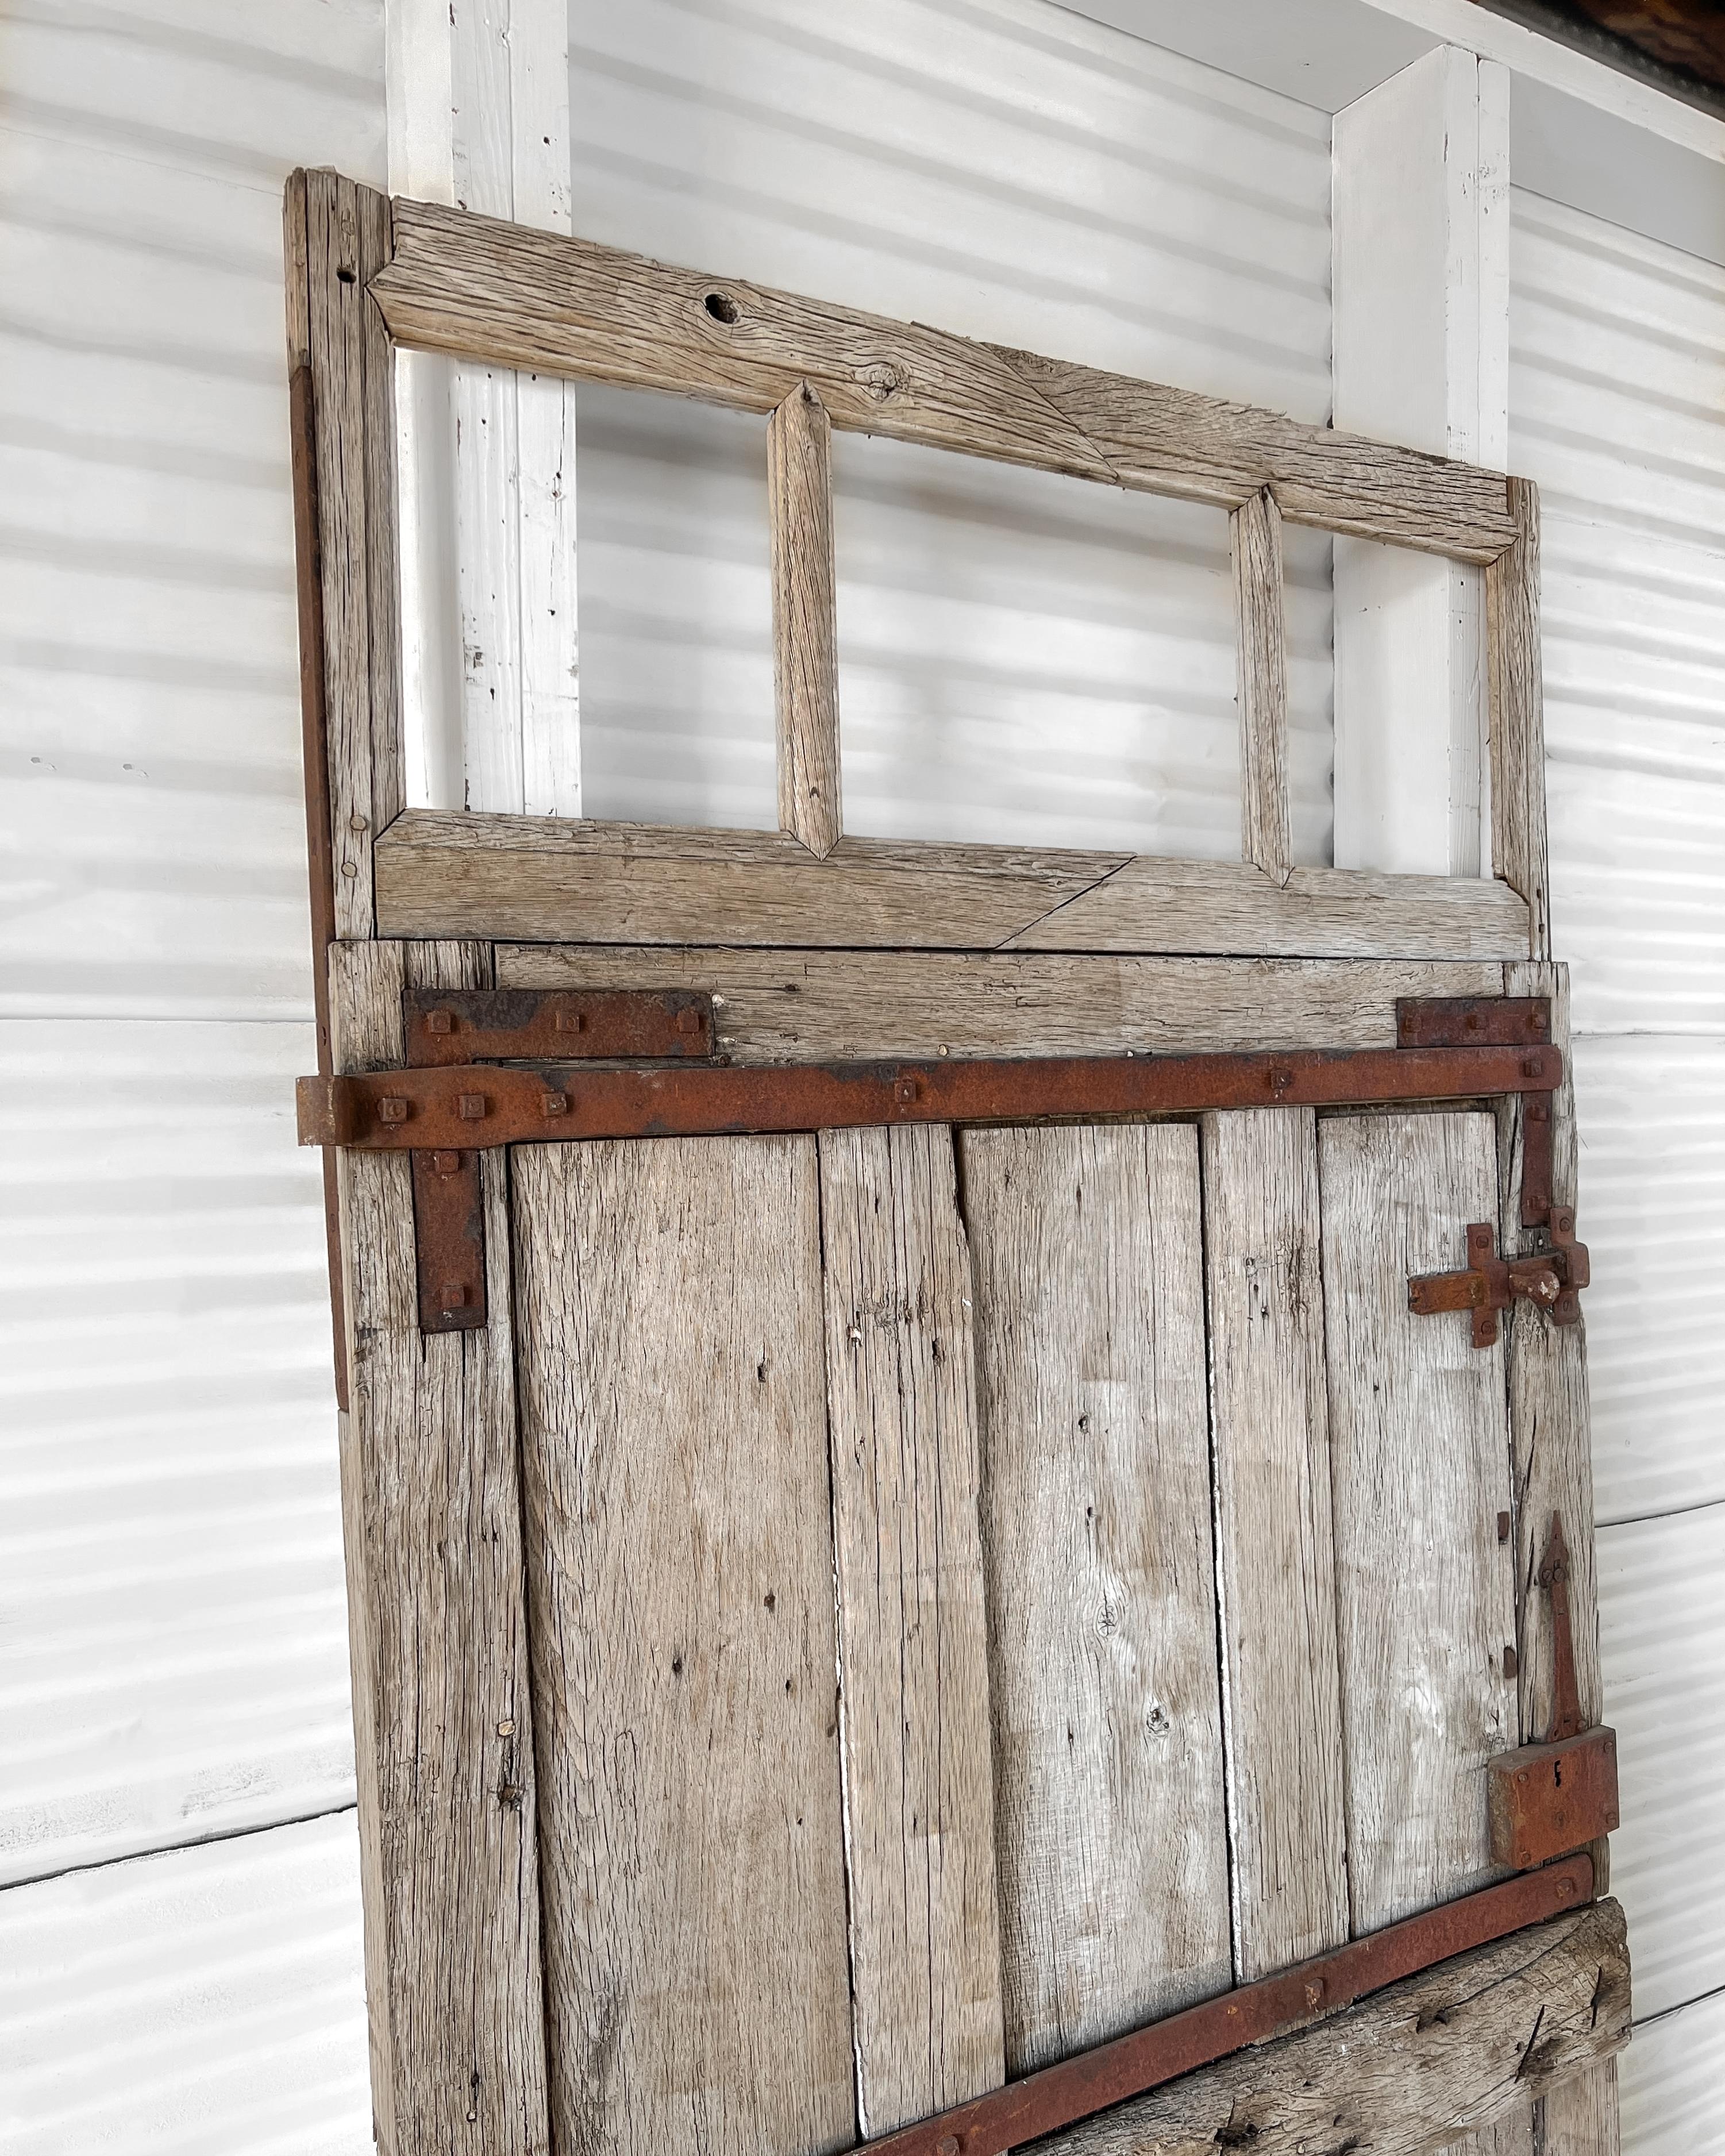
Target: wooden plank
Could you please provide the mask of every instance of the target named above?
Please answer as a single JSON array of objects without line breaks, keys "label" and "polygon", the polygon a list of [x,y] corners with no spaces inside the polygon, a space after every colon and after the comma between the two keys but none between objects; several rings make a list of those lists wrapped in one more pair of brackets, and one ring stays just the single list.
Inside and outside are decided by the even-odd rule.
[{"label": "wooden plank", "polygon": [[1503,1661],[1515,1639],[1513,1549],[1497,1537],[1498,1514],[1511,1509],[1503,1348],[1475,1349],[1467,1317],[1416,1317],[1408,1310],[1408,1277],[1463,1264],[1467,1224],[1492,1218],[1497,1203],[1496,1126],[1485,1112],[1330,1118],[1319,1126],[1324,1280],[1348,1822],[1351,1927],[1358,1936],[1491,1879],[1483,1763],[1516,1741],[1515,1683]]},{"label": "wooden plank", "polygon": [[[490,1320],[485,1330],[425,1337],[419,1332],[408,1158],[341,1152],[340,1184],[347,1265],[353,1399],[341,1449],[375,2107],[385,2148],[477,2155],[501,2148],[539,2152],[548,2147],[536,1844],[536,1786],[523,1576],[509,1249],[502,1155],[483,1154]],[[333,946],[331,1000],[337,1070],[398,1066],[404,1055],[403,986],[480,986],[487,968],[474,947]]]},{"label": "wooden plank", "polygon": [[1238,692],[1241,730],[1242,856],[1280,884],[1292,865],[1289,797],[1286,639],[1281,515],[1273,495],[1266,490],[1231,512],[1230,536],[1238,637]]},{"label": "wooden plank", "polygon": [[1222,1051],[1282,1047],[1384,1048],[1396,1045],[1395,1003],[1401,997],[1497,995],[1502,969],[1494,962],[1288,961],[1096,955],[759,951],[729,947],[501,945],[495,953],[499,985],[536,988],[691,988],[716,993],[719,1050],[739,1064],[904,1058]]},{"label": "wooden plank", "polygon": [[1214,2150],[1250,2147],[1253,2156],[1314,2156],[1355,2148],[1378,2156],[1426,2156],[1453,2132],[1486,2128],[1524,2111],[1529,2097],[1560,2087],[1579,2071],[1621,2050],[1630,2036],[1629,1964],[1622,1909],[1606,1901],[1456,1958],[1294,2035],[1245,2051],[1056,2137],[1030,2145],[1038,2156],[1213,2156]]},{"label": "wooden plank", "polygon": [[778,798],[780,827],[822,858],[831,852],[843,832],[831,464],[831,424],[817,393],[803,382],[773,413],[767,428],[776,702]]},{"label": "wooden plank", "polygon": [[942,1127],[825,1132],[819,1139],[846,1819],[855,2031],[862,2132],[877,2136],[999,2087],[1004,2079],[984,1597],[978,1501],[978,1468],[968,1255],[957,1209],[952,1134]]},{"label": "wooden plank", "polygon": [[[290,227],[303,223],[303,274],[296,233],[289,237],[290,305],[304,307],[305,349],[312,372],[331,829],[336,931],[346,938],[373,934],[372,839],[401,809],[403,800],[393,469],[393,353],[365,281],[388,260],[390,244],[388,200],[326,171],[293,174],[287,195]],[[290,326],[290,357],[299,340]]]},{"label": "wooden plank", "polygon": [[409,346],[688,396],[765,414],[807,380],[837,426],[1235,508],[1268,486],[1290,520],[1484,562],[1514,539],[1500,475],[1291,421],[1283,415],[1013,351],[705,272],[665,266],[593,242],[541,234],[429,203],[397,203],[397,255],[372,289],[393,335]]},{"label": "wooden plank", "polygon": [[[1599,1636],[1594,1519],[1585,1325],[1558,1328],[1527,1305],[1507,1314],[1506,1348],[1514,1491],[1520,1742],[1538,1741],[1549,1731],[1553,1706],[1553,1661],[1548,1598],[1538,1584],[1537,1571],[1553,1511],[1561,1512],[1571,1553],[1570,1599],[1574,1656],[1581,1710],[1589,1723],[1604,1718],[1604,1702]],[[1541,2156],[1616,2156],[1619,2138],[1615,2066],[1608,2062],[1546,2101]],[[1517,1096],[1500,1104],[1500,1248],[1530,1247],[1536,1239],[1520,1224],[1523,1101]],[[1570,1034],[1568,968],[1530,961],[1505,967],[1506,993],[1550,998],[1553,1036],[1569,1065]],[[1578,1147],[1573,1081],[1568,1075],[1553,1101],[1553,1199],[1560,1205],[1578,1205]],[[1602,1840],[1593,1851],[1599,1877],[1609,1878],[1609,1842]]]},{"label": "wooden plank", "polygon": [[1540,526],[1538,490],[1530,481],[1511,480],[1508,501],[1517,527],[1516,542],[1488,571],[1486,578],[1488,661],[1493,870],[1528,902],[1530,957],[1546,958],[1551,951],[1548,859],[1540,617]]},{"label": "wooden plank", "polygon": [[460,932],[507,941],[685,944],[717,937],[738,946],[1104,951],[1304,957],[1504,959],[1526,954],[1526,906],[1507,886],[1486,880],[1406,878],[1296,868],[1284,887],[1250,864],[1185,862],[1060,850],[919,844],[845,837],[823,860],[788,835],[410,810],[399,818],[376,849],[380,933],[417,937]]},{"label": "wooden plank", "polygon": [[1281,1109],[1207,1116],[1201,1125],[1216,1530],[1223,1647],[1236,1980],[1247,1983],[1344,1943],[1349,1938],[1346,1827],[1326,1376],[1316,1118],[1310,1110]]},{"label": "wooden plank", "polygon": [[556,2145],[649,2156],[832,2150],[855,2139],[822,1353],[816,1142],[809,1138],[673,1141],[518,1148],[513,1160],[535,1695],[542,1734],[541,1848]]},{"label": "wooden plank", "polygon": [[1197,1133],[1190,1126],[1113,1126],[967,1130],[960,1138],[964,1202],[974,1261],[1004,2005],[1008,2071],[1017,2075],[1224,1989],[1230,1980],[1226,1844],[1209,1481]]}]

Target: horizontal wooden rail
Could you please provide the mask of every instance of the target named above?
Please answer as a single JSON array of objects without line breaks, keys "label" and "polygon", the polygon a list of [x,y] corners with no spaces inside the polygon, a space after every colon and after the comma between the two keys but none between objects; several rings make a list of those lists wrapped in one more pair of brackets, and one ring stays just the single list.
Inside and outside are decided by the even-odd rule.
[{"label": "horizontal wooden rail", "polygon": [[680,394],[767,415],[808,384],[834,425],[1147,491],[1239,508],[1266,490],[1287,521],[1482,563],[1493,560],[1517,539],[1503,475],[1163,385],[1030,354],[715,275],[420,201],[393,203],[394,258],[368,287],[398,342],[499,364]]}]

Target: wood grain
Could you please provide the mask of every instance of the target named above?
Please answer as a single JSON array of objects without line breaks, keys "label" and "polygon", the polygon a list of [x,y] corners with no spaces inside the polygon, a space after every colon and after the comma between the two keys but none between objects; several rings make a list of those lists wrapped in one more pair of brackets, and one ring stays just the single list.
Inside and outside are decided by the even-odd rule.
[{"label": "wood grain", "polygon": [[1223,1646],[1236,1980],[1247,1983],[1344,1943],[1349,1935],[1346,1831],[1326,1372],[1316,1119],[1310,1110],[1281,1109],[1207,1116],[1201,1125],[1216,1532]]},{"label": "wood grain", "polygon": [[1231,512],[1231,552],[1236,611],[1238,694],[1240,718],[1242,858],[1281,884],[1292,866],[1289,796],[1286,639],[1281,511],[1267,490]]},{"label": "wood grain", "polygon": [[1501,475],[1293,422],[1281,415],[1007,349],[698,271],[670,267],[591,242],[541,234],[434,203],[396,203],[397,252],[372,290],[393,333],[403,344],[770,412],[807,380],[838,426],[1234,508],[1268,486],[1291,520],[1485,562],[1513,540]]},{"label": "wood grain", "polygon": [[1619,2109],[1618,2070],[1615,2057],[1608,2058],[1548,2092],[1540,2101],[1538,2156],[1620,2156],[1621,2143]]},{"label": "wood grain", "polygon": [[366,285],[390,258],[389,206],[386,198],[325,171],[292,175],[286,193],[290,306],[304,321],[290,322],[290,362],[302,352],[312,370],[331,827],[336,932],[348,939],[374,934],[373,837],[399,813],[404,803],[395,511],[393,348]]},{"label": "wood grain", "polygon": [[1416,1317],[1408,1310],[1408,1277],[1464,1264],[1467,1224],[1492,1218],[1497,1201],[1495,1124],[1485,1112],[1327,1118],[1319,1128],[1327,1363],[1348,1822],[1351,1924],[1358,1936],[1491,1879],[1483,1763],[1516,1742],[1515,1681],[1503,1673],[1503,1649],[1515,1641],[1513,1551],[1497,1539],[1497,1515],[1511,1507],[1503,1347],[1475,1349],[1467,1317]]},{"label": "wood grain", "polygon": [[[511,1270],[502,1156],[483,1154],[490,1320],[485,1329],[426,1337],[419,1332],[408,1158],[342,1152],[339,1160],[353,1393],[341,1450],[375,2107],[385,2151],[483,2156],[501,2148],[541,2156],[548,2150],[533,1751],[516,1438]],[[485,985],[484,952],[468,947],[336,943],[331,949],[331,1009],[337,1070],[352,1071],[403,1063],[403,987]]]},{"label": "wood grain", "polygon": [[1216,2156],[1217,2149],[1250,2148],[1253,2156],[1334,2156],[1351,2148],[1377,2156],[1425,2156],[1463,2130],[1487,2130],[1524,2111],[1528,2101],[1620,2050],[1630,2036],[1629,1966],[1622,1909],[1605,1901],[1442,1964],[1300,2032],[1240,2053],[1060,2135],[1030,2145],[1038,2156]]},{"label": "wood grain", "polygon": [[1517,533],[1513,545],[1488,567],[1486,580],[1493,870],[1527,901],[1529,911],[1529,956],[1538,960],[1551,952],[1541,645],[1539,501],[1532,481],[1508,481],[1508,501]]},{"label": "wood grain", "polygon": [[522,1436],[542,1780],[541,1846],[556,2145],[571,2156],[701,2156],[835,2149],[855,2140],[823,1357],[816,1142],[804,1138],[639,1142],[516,1149],[513,1159],[522,1373]]},{"label": "wood grain", "polygon": [[1017,2075],[1225,1988],[1230,1978],[1226,1843],[1208,1466],[1197,1133],[1190,1126],[1115,1126],[968,1130],[960,1138],[963,1190],[974,1264],[1006,2042],[1008,2071]]},{"label": "wood grain", "polygon": [[879,2135],[999,2087],[1004,2078],[985,1609],[978,1505],[978,1466],[968,1255],[957,1209],[951,1132],[927,1127],[824,1132],[819,1141],[827,1359],[845,1766],[855,2033],[863,2133]]},{"label": "wood grain", "polygon": [[1404,877],[1296,868],[1284,886],[1249,864],[1185,862],[1074,851],[908,843],[845,837],[824,860],[787,835],[412,809],[401,816],[376,848],[380,933],[423,937],[458,932],[508,941],[644,944],[723,941],[744,947],[1086,951],[1301,957],[1501,959],[1526,955],[1527,907],[1506,885],[1483,879]]},{"label": "wood grain", "polygon": [[501,945],[495,954],[499,985],[537,988],[693,988],[717,994],[718,1048],[738,1064],[824,1061],[877,1057],[994,1056],[1242,1050],[1280,1047],[1380,1048],[1396,1045],[1394,1004],[1399,997],[1495,995],[1502,991],[1502,967],[1491,962],[1299,961],[1091,955],[759,951],[731,947]]},{"label": "wood grain", "polygon": [[776,704],[778,798],[780,827],[822,858],[829,854],[843,833],[830,421],[816,393],[801,382],[771,415],[767,430]]}]

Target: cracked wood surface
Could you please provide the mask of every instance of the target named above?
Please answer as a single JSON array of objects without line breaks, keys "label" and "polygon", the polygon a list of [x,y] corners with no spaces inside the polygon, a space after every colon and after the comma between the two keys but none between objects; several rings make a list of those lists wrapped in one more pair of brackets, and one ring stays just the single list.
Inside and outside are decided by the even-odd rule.
[{"label": "cracked wood surface", "polygon": [[1491,880],[1385,875],[1373,872],[1295,868],[1284,885],[1248,863],[1194,862],[1072,850],[921,844],[845,836],[824,860],[788,835],[411,809],[398,818],[375,849],[379,933],[396,937],[462,933],[521,942],[684,944],[711,938],[718,922],[732,946],[1051,950],[1451,959],[1522,958],[1527,952],[1527,906],[1507,886]]},{"label": "cracked wood surface", "polygon": [[847,2146],[856,2133],[843,1856],[815,1139],[797,1137],[516,1147],[512,1157],[533,1675],[542,1769],[540,1813],[553,2120],[560,2150],[640,2156],[728,2156]]},{"label": "cracked wood surface", "polygon": [[1288,774],[1288,691],[1281,516],[1273,495],[1267,491],[1255,495],[1230,515],[1230,546],[1236,609],[1238,694],[1240,719],[1242,858],[1281,884],[1292,865]]},{"label": "cracked wood surface", "polygon": [[1031,2147],[1036,2156],[1217,2156],[1217,2150],[1250,2149],[1252,2156],[1424,2156],[1466,2133],[1488,2150],[1502,2121],[1509,2148],[1530,2103],[1612,2057],[1630,2039],[1630,1973],[1622,1909],[1608,1900],[1455,1958],[1301,2031],[1249,2050]]},{"label": "cracked wood surface", "polygon": [[820,400],[801,382],[769,418],[767,433],[777,742],[778,806],[780,828],[824,858],[843,833],[830,423]]},{"label": "cracked wood surface", "polygon": [[766,414],[807,381],[838,426],[1234,509],[1267,488],[1288,520],[1479,562],[1493,560],[1516,536],[1502,475],[1290,420],[1286,416],[889,319],[424,202],[396,202],[394,259],[370,287],[393,336],[404,344],[539,371],[681,394]]}]

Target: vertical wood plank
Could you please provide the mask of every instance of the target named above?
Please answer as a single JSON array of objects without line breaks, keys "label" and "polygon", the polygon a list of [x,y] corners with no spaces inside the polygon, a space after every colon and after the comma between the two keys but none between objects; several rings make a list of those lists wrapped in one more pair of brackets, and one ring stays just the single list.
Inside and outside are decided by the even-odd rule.
[{"label": "vertical wood plank", "polygon": [[962,1184],[977,1284],[977,1341],[1007,2062],[1018,2075],[1226,1987],[1231,1964],[1207,1431],[1197,1132],[1189,1126],[1115,1125],[966,1131],[961,1141]]},{"label": "vertical wood plank", "polygon": [[[1581,1712],[1589,1723],[1605,1718],[1600,1652],[1585,1323],[1559,1328],[1530,1305],[1519,1305],[1506,1315],[1506,1348],[1513,1479],[1521,1742],[1542,1740],[1549,1732],[1553,1705],[1553,1660],[1549,1599],[1538,1584],[1538,1568],[1553,1511],[1561,1513],[1571,1554],[1570,1599],[1574,1656]],[[1573,1086],[1568,968],[1532,962],[1505,967],[1505,993],[1550,998],[1553,1040],[1564,1054],[1565,1081],[1552,1100],[1553,1195],[1555,1204],[1579,1208],[1578,1146]],[[1617,2156],[1618,2102],[1615,2062],[1608,2061],[1540,2101],[1536,2115],[1544,2135],[1540,2156]],[[1499,1105],[1501,1188],[1500,1247],[1507,1250],[1530,1245],[1534,1239],[1520,1224],[1523,1099],[1513,1096]],[[1609,1881],[1609,1842],[1602,1840],[1593,1851],[1601,1887]]]},{"label": "vertical wood plank", "polygon": [[620,1142],[518,1148],[513,1155],[527,1510],[554,2118],[558,2149],[632,2156],[737,2156],[834,2149],[856,2138],[846,1934],[815,1139],[799,1137]]},{"label": "vertical wood plank", "polygon": [[[510,1256],[502,1154],[483,1153],[490,1319],[485,1330],[426,1337],[419,1332],[408,1155],[340,1155],[353,1394],[342,1450],[369,1987],[379,2138],[393,2156],[548,2150],[532,1749],[517,1455]],[[331,1008],[338,1070],[397,1066],[403,1060],[403,987],[485,985],[490,967],[482,946],[362,943],[332,947]]]},{"label": "vertical wood plank", "polygon": [[1473,1348],[1467,1317],[1416,1317],[1408,1310],[1408,1277],[1462,1264],[1468,1223],[1491,1218],[1497,1204],[1496,1130],[1487,1113],[1333,1117],[1319,1124],[1324,1278],[1353,1929],[1357,1936],[1483,1884],[1492,1876],[1483,1763],[1516,1742],[1515,1681],[1504,1674],[1504,1648],[1515,1641],[1512,1548],[1497,1539],[1497,1516],[1511,1507],[1503,1348]]},{"label": "vertical wood plank", "polygon": [[979,1526],[970,1265],[957,1207],[951,1132],[925,1127],[825,1132],[819,1137],[826,1326],[855,2041],[863,2133],[875,2137],[996,2087],[1004,2080],[984,1593]]},{"label": "vertical wood plank", "polygon": [[1493,870],[1527,901],[1530,911],[1530,957],[1545,959],[1551,952],[1546,809],[1540,608],[1540,521],[1538,490],[1530,481],[1512,478],[1508,482],[1508,506],[1518,526],[1519,537],[1486,572]]},{"label": "vertical wood plank", "polygon": [[1245,1983],[1343,1943],[1348,1936],[1346,1827],[1326,1376],[1316,1118],[1308,1110],[1275,1109],[1208,1116],[1201,1125],[1217,1553],[1222,1627],[1236,1976]]},{"label": "vertical wood plank", "polygon": [[1292,865],[1287,758],[1287,683],[1281,517],[1274,498],[1266,488],[1230,514],[1230,535],[1236,609],[1239,698],[1241,728],[1242,857],[1284,883]]},{"label": "vertical wood plank", "polygon": [[843,833],[829,418],[814,389],[803,382],[770,415],[768,431],[779,825],[819,855],[829,855]]}]

